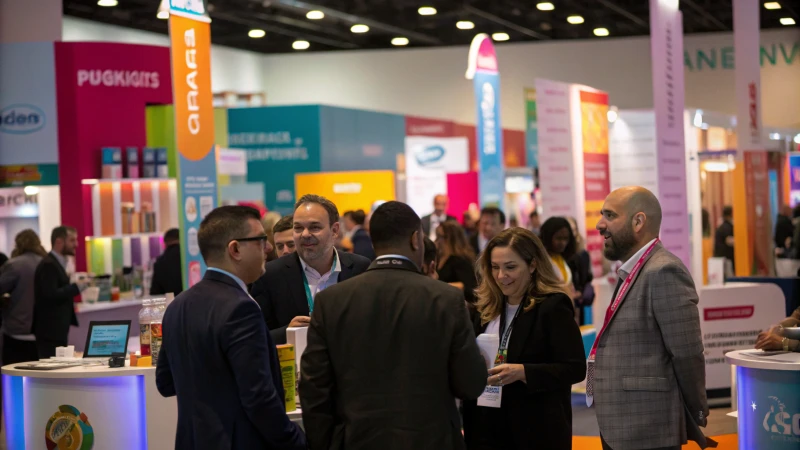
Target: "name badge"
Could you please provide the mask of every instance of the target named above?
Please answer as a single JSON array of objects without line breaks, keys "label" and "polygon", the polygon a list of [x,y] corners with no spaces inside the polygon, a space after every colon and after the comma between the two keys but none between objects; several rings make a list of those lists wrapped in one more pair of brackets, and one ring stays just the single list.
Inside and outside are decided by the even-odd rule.
[{"label": "name badge", "polygon": [[501,408],[502,390],[502,386],[486,386],[483,394],[478,398],[477,403],[478,406],[497,408]]}]

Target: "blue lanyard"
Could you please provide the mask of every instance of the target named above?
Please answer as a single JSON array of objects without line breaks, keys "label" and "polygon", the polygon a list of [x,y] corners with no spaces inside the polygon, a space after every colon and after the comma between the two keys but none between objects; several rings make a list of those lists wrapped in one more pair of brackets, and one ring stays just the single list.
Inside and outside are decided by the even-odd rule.
[{"label": "blue lanyard", "polygon": [[[309,314],[313,313],[314,303],[314,299],[311,292],[309,283],[304,269],[302,272],[303,276],[304,286],[306,294],[309,310]],[[334,251],[334,257],[332,265],[330,270],[331,272],[331,276],[333,276],[337,263],[337,255]],[[320,290],[318,285],[318,291]],[[330,279],[328,277],[328,282]]]}]

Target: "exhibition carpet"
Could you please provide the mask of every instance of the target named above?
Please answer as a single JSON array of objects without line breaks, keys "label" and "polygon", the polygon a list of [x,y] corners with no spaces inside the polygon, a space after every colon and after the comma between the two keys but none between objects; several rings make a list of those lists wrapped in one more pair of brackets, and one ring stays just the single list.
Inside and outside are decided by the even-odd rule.
[{"label": "exhibition carpet", "polygon": [[[602,445],[599,437],[593,437],[575,436],[573,439],[573,450],[602,450]],[[729,435],[715,436],[712,438],[719,443],[717,450],[738,450],[738,434],[727,434]],[[684,446],[683,445],[683,450],[697,450],[700,448],[696,443],[692,442]]]}]

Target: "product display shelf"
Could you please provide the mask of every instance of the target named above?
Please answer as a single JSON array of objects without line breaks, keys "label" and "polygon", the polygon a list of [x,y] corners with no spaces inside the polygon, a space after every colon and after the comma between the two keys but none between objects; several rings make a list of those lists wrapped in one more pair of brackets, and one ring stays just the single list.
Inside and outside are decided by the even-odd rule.
[{"label": "product display shelf", "polygon": [[80,181],[84,185],[95,185],[99,184],[122,183],[133,183],[138,182],[142,183],[161,182],[169,182],[175,180],[172,178],[100,178],[96,179],[84,179]]}]

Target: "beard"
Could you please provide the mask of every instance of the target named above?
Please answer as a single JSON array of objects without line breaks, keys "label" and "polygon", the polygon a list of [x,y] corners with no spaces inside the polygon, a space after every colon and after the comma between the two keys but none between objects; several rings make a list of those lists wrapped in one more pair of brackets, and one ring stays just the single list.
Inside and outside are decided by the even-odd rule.
[{"label": "beard", "polygon": [[619,261],[627,255],[632,250],[636,243],[634,237],[632,227],[626,227],[620,231],[612,234],[607,231],[601,235],[610,237],[604,241],[604,256],[611,261]]}]

